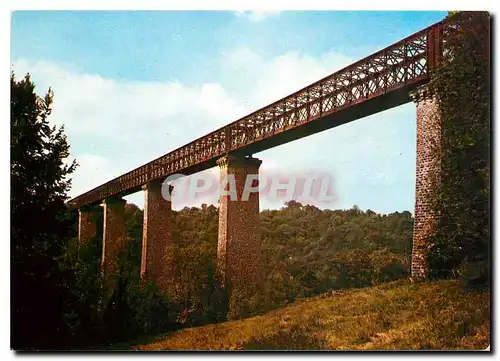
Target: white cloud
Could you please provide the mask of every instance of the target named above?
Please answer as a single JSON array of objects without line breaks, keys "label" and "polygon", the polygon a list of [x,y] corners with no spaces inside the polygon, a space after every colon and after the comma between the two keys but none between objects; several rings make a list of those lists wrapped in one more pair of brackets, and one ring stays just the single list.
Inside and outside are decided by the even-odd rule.
[{"label": "white cloud", "polygon": [[235,14],[239,17],[243,17],[253,22],[259,22],[264,20],[268,18],[277,16],[282,12],[280,11],[275,10],[259,11],[243,11],[239,10],[241,11],[236,11]]}]

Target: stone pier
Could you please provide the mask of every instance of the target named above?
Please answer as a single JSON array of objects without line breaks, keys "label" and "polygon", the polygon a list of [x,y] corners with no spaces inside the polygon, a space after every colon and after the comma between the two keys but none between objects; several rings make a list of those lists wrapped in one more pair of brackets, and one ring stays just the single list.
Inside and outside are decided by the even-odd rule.
[{"label": "stone pier", "polygon": [[[432,202],[434,198],[434,192],[438,189],[440,181],[440,160],[442,148],[442,126],[438,106],[436,101],[432,99],[420,99],[416,98],[416,105],[417,113],[416,126],[417,130],[416,139],[416,152],[417,156],[416,165],[416,179],[415,202],[412,260],[411,273],[413,278],[423,278],[427,276],[428,268],[426,260],[427,252],[430,246],[429,237],[435,234],[437,221],[437,216],[432,207]],[[413,94],[414,98],[418,94],[422,95],[425,90],[425,86],[417,93]]]},{"label": "stone pier", "polygon": [[101,267],[102,271],[106,273],[108,277],[112,277],[118,274],[118,257],[124,248],[126,239],[125,230],[124,212],[126,201],[121,198],[108,198],[103,203],[103,233]]},{"label": "stone pier", "polygon": [[[165,199],[162,195],[162,181],[153,181],[143,187],[145,197],[144,208],[143,233],[142,246],[141,271],[141,277],[146,275],[163,291],[168,291],[169,287],[173,286],[175,278],[175,268],[173,252],[172,229],[172,218],[171,201]],[[169,192],[172,193],[173,187],[169,185]]]},{"label": "stone pier", "polygon": [[[258,172],[261,161],[254,158],[238,158],[231,156],[226,156],[216,161],[220,168],[220,176],[226,191],[230,190],[232,181],[226,182],[233,177],[237,199],[231,200],[231,196],[222,194],[220,198],[218,246],[218,269],[221,280],[228,293],[229,299],[229,318],[237,317],[245,308],[245,302],[256,293],[262,281],[261,244],[259,221],[259,192],[250,193],[248,200],[242,200],[243,190],[247,181],[256,188],[258,184]],[[250,176],[248,181],[246,176]]]},{"label": "stone pier", "polygon": [[97,235],[97,218],[100,214],[100,210],[96,207],[90,206],[86,206],[79,209],[78,238],[80,244],[85,244],[91,239]]}]

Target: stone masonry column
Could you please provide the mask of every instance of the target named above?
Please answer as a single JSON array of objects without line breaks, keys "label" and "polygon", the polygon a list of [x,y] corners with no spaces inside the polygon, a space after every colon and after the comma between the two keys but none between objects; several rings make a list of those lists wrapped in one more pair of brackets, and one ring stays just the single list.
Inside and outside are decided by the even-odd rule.
[{"label": "stone masonry column", "polygon": [[247,176],[253,177],[250,183],[253,187],[258,187],[258,171],[262,161],[254,158],[237,158],[229,155],[219,159],[217,162],[220,168],[220,177],[225,187],[225,191],[230,190],[231,182],[226,180],[233,177],[237,195],[237,199],[231,200],[230,195],[220,194],[218,248],[218,270],[222,282],[227,291],[229,299],[229,318],[237,318],[240,314],[244,314],[245,302],[257,292],[262,280],[260,227],[259,223],[259,192],[250,193],[247,201],[241,199]]},{"label": "stone masonry column", "polygon": [[[175,273],[175,268],[173,253],[172,228],[172,216],[171,201],[165,199],[162,195],[162,181],[153,181],[143,186],[145,198],[144,210],[141,269],[141,276],[147,275],[163,291],[168,291],[169,288],[174,285]],[[169,185],[169,192],[172,193],[173,187]]]},{"label": "stone masonry column", "polygon": [[[423,278],[427,276],[428,268],[426,260],[427,252],[430,246],[429,241],[429,237],[436,233],[437,215],[433,210],[431,203],[434,196],[434,192],[438,189],[440,181],[440,160],[442,148],[442,125],[437,102],[433,99],[427,98],[422,99],[420,96],[425,95],[425,87],[421,87],[413,96],[416,100],[417,116],[416,123],[417,127],[416,142],[416,179],[415,202],[412,260],[411,274],[413,278]],[[417,99],[415,95],[420,95]]]},{"label": "stone masonry column", "polygon": [[108,198],[103,203],[103,241],[102,248],[101,269],[110,277],[117,275],[118,269],[117,259],[120,253],[125,247],[125,229],[124,212],[126,200],[119,198]]},{"label": "stone masonry column", "polygon": [[78,210],[79,212],[78,234],[79,244],[86,244],[89,240],[97,235],[97,218],[99,215],[99,211],[96,207],[88,206],[84,206]]}]

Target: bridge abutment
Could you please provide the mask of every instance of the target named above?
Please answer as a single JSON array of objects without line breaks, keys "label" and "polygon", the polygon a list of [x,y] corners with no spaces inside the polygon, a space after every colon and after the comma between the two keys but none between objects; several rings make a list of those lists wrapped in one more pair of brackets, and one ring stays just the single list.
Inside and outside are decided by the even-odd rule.
[{"label": "bridge abutment", "polygon": [[118,258],[125,245],[125,241],[126,237],[125,232],[125,226],[124,213],[126,201],[121,198],[113,198],[115,197],[106,199],[103,203],[103,233],[101,267],[102,271],[106,273],[107,277],[113,277],[118,275]]},{"label": "bridge abutment", "polygon": [[236,318],[245,314],[249,298],[256,294],[262,281],[261,248],[259,209],[259,195],[258,191],[243,195],[246,182],[248,182],[247,189],[252,185],[254,190],[258,185],[258,171],[262,161],[254,158],[238,158],[228,155],[216,161],[220,168],[221,185],[224,187],[220,197],[218,247],[218,269],[219,275],[228,295],[229,318]]},{"label": "bridge abutment", "polygon": [[[154,283],[163,291],[168,291],[169,287],[173,285],[175,278],[175,266],[173,252],[172,227],[173,218],[171,205],[171,201],[165,199],[162,195],[162,181],[152,181],[143,187],[145,197],[143,225],[142,251],[141,264],[141,276],[149,276]],[[169,191],[171,195],[173,187],[169,185]]]},{"label": "bridge abutment", "polygon": [[428,273],[427,255],[430,244],[429,238],[435,234],[437,223],[437,215],[432,204],[440,183],[440,163],[442,148],[442,123],[437,102],[433,98],[424,98],[425,85],[412,95],[416,103],[417,118],[416,123],[417,128],[416,141],[416,178],[414,224],[412,257],[411,274],[413,278],[425,278]]}]

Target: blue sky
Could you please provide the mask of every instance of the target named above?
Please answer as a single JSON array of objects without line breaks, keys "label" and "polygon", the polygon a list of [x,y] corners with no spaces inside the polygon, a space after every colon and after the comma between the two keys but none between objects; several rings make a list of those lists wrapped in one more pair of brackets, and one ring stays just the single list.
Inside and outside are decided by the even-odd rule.
[{"label": "blue sky", "polygon": [[[446,12],[206,12],[64,12],[39,11],[35,12],[13,12],[12,20],[11,62],[18,77],[30,71],[39,93],[44,93],[50,85],[56,94],[51,122],[64,125],[74,156],[80,165],[74,176],[71,196],[75,196],[261,107],[443,18]],[[329,208],[349,208],[354,204],[381,212],[409,210],[413,213],[415,177],[415,105],[406,105],[254,155],[263,160],[262,169],[267,171],[314,170],[330,173],[335,180],[335,189],[339,200]],[[261,209],[279,207],[283,204],[262,200]],[[142,207],[142,193],[126,198]],[[187,204],[174,204],[176,209]]]}]

